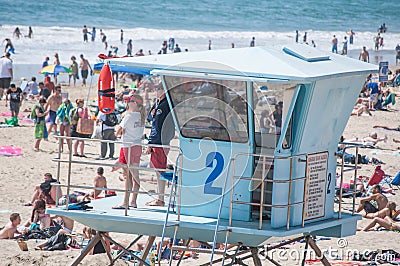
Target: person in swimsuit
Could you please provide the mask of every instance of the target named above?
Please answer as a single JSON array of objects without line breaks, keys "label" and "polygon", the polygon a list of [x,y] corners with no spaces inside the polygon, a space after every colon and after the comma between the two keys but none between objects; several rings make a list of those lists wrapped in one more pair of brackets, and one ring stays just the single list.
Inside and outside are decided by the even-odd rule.
[{"label": "person in swimsuit", "polygon": [[361,199],[358,207],[356,211],[356,213],[360,213],[361,211],[365,211],[364,217],[369,214],[371,213],[375,213],[382,210],[388,205],[388,201],[387,197],[382,194],[382,189],[380,185],[374,185],[371,190],[372,194],[371,196]]},{"label": "person in swimsuit", "polygon": [[359,56],[359,60],[362,59],[362,61],[370,63],[369,62],[369,55],[368,50],[367,52],[365,45],[362,49],[362,51],[361,51]]},{"label": "person in swimsuit", "polygon": [[20,213],[12,213],[10,216],[10,221],[5,227],[0,230],[0,239],[11,239],[15,238],[14,235],[15,233],[20,234],[24,233],[23,232],[19,232],[17,228],[18,226],[21,222],[21,218],[19,214]]},{"label": "person in swimsuit", "polygon": [[33,211],[32,209],[31,219],[25,223],[24,227],[30,227],[31,230],[35,229],[39,227],[42,230],[50,227],[51,219],[50,220],[50,215],[45,213],[46,207],[46,203],[44,199],[38,199],[34,204]]},{"label": "person in swimsuit", "polygon": [[400,210],[397,210],[396,212],[396,203],[392,201],[390,201],[386,206],[386,207],[379,211],[374,213],[368,213],[363,217],[365,218],[372,219],[377,217],[381,218],[385,218],[387,216],[393,219],[394,219],[399,215],[400,211]]}]

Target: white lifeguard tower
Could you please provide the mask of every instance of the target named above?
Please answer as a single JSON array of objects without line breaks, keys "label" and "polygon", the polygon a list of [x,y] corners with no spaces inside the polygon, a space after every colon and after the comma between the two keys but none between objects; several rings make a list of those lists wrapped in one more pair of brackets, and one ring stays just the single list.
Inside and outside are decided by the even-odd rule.
[{"label": "white lifeguard tower", "polygon": [[[90,211],[64,210],[60,208],[47,209],[49,213],[66,216],[100,231],[156,236],[164,236],[218,243],[223,242],[251,247],[255,265],[261,265],[256,255],[258,246],[271,237],[285,237],[298,234],[342,237],[355,234],[357,220],[361,217],[348,213],[335,212],[334,207],[337,159],[335,154],[339,140],[367,75],[378,71],[377,66],[334,54],[324,53],[310,46],[297,44],[280,47],[257,47],[112,59],[109,64],[128,69],[144,69],[160,77],[170,105],[179,143],[175,174],[177,178],[176,189],[171,192],[169,206],[162,208],[140,208],[127,211],[123,217],[120,211],[111,210],[114,200],[110,198],[92,201],[94,209]],[[311,238],[307,238],[313,248],[317,248]]]}]

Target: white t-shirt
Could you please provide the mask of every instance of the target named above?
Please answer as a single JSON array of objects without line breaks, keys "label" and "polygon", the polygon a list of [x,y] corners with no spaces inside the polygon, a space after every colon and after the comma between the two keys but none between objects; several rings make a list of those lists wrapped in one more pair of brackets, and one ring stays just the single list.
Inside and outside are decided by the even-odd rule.
[{"label": "white t-shirt", "polygon": [[10,69],[12,69],[12,61],[9,59],[5,57],[1,58],[0,59],[0,78],[11,78]]},{"label": "white t-shirt", "polygon": [[[124,142],[131,142],[135,143],[140,144],[142,135],[143,135],[144,130],[144,126],[141,125],[141,116],[139,112],[134,112],[130,113],[127,113],[122,120],[120,124],[120,125],[125,131],[123,135],[122,133],[121,141]],[[126,144],[122,144],[122,147],[128,147],[131,145]]]},{"label": "white t-shirt", "polygon": [[39,94],[38,88],[38,84],[34,81],[29,81],[27,85],[27,88],[29,88],[29,90],[28,94],[37,95]]}]

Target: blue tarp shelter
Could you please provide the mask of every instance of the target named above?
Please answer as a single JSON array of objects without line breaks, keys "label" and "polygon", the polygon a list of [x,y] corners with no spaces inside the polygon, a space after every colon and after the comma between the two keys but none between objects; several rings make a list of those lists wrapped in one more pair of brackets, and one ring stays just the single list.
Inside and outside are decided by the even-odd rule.
[{"label": "blue tarp shelter", "polygon": [[[112,72],[121,72],[137,74],[146,75],[150,75],[150,70],[142,68],[137,68],[129,66],[118,65],[110,64],[110,65]],[[101,71],[102,67],[103,67],[104,63],[96,63],[94,66],[94,70],[97,71]]]}]

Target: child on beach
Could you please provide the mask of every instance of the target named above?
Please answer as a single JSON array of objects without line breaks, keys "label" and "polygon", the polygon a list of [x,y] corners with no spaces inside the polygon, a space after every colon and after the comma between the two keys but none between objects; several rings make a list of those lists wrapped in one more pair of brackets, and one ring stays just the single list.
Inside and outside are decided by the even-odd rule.
[{"label": "child on beach", "polygon": [[[57,110],[56,115],[59,120],[60,126],[60,135],[63,136],[70,136],[70,127],[71,127],[70,123],[70,119],[69,115],[72,109],[73,109],[73,105],[69,99],[65,99],[63,103],[59,106]],[[69,150],[71,149],[71,141],[72,140],[68,139],[66,140]],[[63,151],[63,147],[64,141],[63,139],[60,139],[61,143],[61,152]]]},{"label": "child on beach", "polygon": [[18,226],[21,222],[21,218],[19,214],[20,213],[12,213],[10,216],[10,221],[5,227],[1,229],[0,234],[0,239],[11,239],[15,238],[14,235],[15,234],[24,234],[21,232],[19,232],[17,228]]},{"label": "child on beach", "polygon": [[30,220],[26,222],[24,226],[30,228],[30,230],[39,229],[43,230],[50,227],[51,219],[50,220],[50,215],[45,213],[46,208],[46,204],[45,200],[41,199],[40,199],[35,202],[32,212]]},{"label": "child on beach", "polygon": [[[136,143],[140,145],[135,145],[124,143],[122,145],[119,158],[117,162],[121,164],[125,164],[135,166],[139,166],[140,161],[140,157],[142,153],[142,147],[140,144],[144,129],[144,125],[146,116],[145,109],[143,105],[143,98],[137,94],[125,97],[126,107],[126,114],[117,128],[115,133],[117,137],[121,137],[122,142]],[[125,189],[130,190],[136,190],[140,189],[139,169],[131,169],[123,168],[123,174],[125,178]],[[132,193],[132,200],[129,202],[130,193],[125,193],[123,204],[112,207],[115,209],[125,209],[127,203],[130,207],[137,208],[137,199],[138,193]],[[129,156],[131,161],[128,163]],[[117,170],[113,167],[113,171]]]},{"label": "child on beach", "polygon": [[12,117],[15,126],[18,125],[18,116],[22,102],[24,97],[23,97],[21,88],[17,87],[16,86],[15,84],[11,84],[9,90],[7,90],[6,95],[6,107],[9,101],[9,105]]},{"label": "child on beach", "polygon": [[40,98],[39,100],[39,104],[37,104],[32,108],[31,119],[33,119],[35,124],[35,140],[34,151],[39,151],[39,149],[40,143],[42,139],[47,139],[48,135],[47,133],[45,121],[45,117],[48,113],[50,111],[45,111],[44,106],[46,104],[46,100],[44,98]]}]

